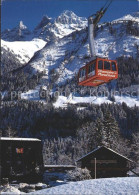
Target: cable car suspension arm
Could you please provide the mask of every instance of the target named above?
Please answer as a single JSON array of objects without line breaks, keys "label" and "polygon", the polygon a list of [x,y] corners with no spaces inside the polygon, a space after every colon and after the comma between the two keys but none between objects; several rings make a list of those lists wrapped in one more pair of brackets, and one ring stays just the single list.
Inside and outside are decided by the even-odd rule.
[{"label": "cable car suspension arm", "polygon": [[91,15],[88,19],[88,33],[89,45],[91,57],[96,57],[95,47],[94,38],[94,30],[96,26],[105,13],[112,2],[112,0],[108,1],[110,0],[108,0],[104,6],[95,14]]}]

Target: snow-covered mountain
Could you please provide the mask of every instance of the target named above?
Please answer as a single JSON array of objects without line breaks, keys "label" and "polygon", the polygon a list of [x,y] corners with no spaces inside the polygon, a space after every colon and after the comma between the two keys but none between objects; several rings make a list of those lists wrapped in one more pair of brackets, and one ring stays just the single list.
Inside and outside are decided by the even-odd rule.
[{"label": "snow-covered mountain", "polygon": [[116,20],[114,20],[114,22],[117,21],[124,21],[122,20],[127,21],[139,22],[139,12],[134,12],[136,13],[126,15]]},{"label": "snow-covered mountain", "polygon": [[59,16],[55,19],[52,19],[47,16],[44,16],[42,20],[39,25],[38,24],[34,31],[34,33],[33,31],[35,37],[37,37],[41,38],[46,41],[50,41],[54,40],[58,38],[63,38],[63,37],[68,35],[75,31],[80,30],[86,27],[87,25],[87,19],[82,17],[79,17],[71,11],[68,11],[66,10]]},{"label": "snow-covered mountain", "polygon": [[[49,18],[48,16],[44,16],[40,23],[39,23],[31,34],[25,33],[28,29],[21,22],[16,30],[12,30],[7,33],[1,37],[12,42],[3,41],[2,42],[2,46],[5,50],[14,54],[21,63],[28,63],[28,67],[33,67],[33,71],[34,70],[41,72],[45,73],[42,79],[42,85],[46,85],[50,80],[50,72],[55,69],[59,76],[56,82],[58,84],[62,84],[68,79],[70,79],[78,72],[79,68],[86,64],[90,59],[88,37],[87,20],[88,19],[76,16],[73,12],[69,11],[64,11],[60,16],[55,19]],[[135,58],[139,56],[139,21],[138,17],[139,13],[138,12],[131,15],[128,15],[118,19],[111,22],[101,24],[97,26],[95,34],[96,34],[95,39],[96,52],[98,56],[108,57],[110,59],[115,59],[121,56],[131,56]],[[15,40],[17,29],[20,29],[26,40],[27,40],[29,36],[33,40],[29,42],[25,41],[14,42],[11,40]],[[36,51],[38,51],[37,56],[33,57]],[[12,35],[11,31],[14,32]],[[39,88],[36,86],[38,91]],[[33,38],[36,37],[35,40]]]},{"label": "snow-covered mountain", "polygon": [[[31,41],[20,41],[20,42],[18,41],[10,42],[2,40],[1,43],[1,47],[13,54],[14,54],[16,58],[20,61],[21,64],[25,64],[29,62],[29,61],[34,55],[36,51],[37,53],[37,51],[42,49],[45,46],[46,42],[40,39],[34,39]],[[3,53],[2,51],[2,55],[4,55]]]},{"label": "snow-covered mountain", "polygon": [[43,16],[42,20],[40,22],[35,28],[32,32],[28,30],[28,28],[24,25],[22,21],[20,21],[16,28],[11,29],[6,29],[6,30],[2,32],[2,39],[6,41],[28,41],[33,39],[34,38],[40,38],[47,42],[50,41],[54,40],[57,38],[61,38],[77,30],[81,30],[81,29],[86,27],[87,25],[87,19],[83,17],[79,17],[71,11],[65,10],[61,15],[54,19],[50,18],[47,16]]},{"label": "snow-covered mountain", "polygon": [[[30,65],[39,70],[45,69],[58,68],[59,72],[64,70],[64,73],[61,72],[61,76],[60,80],[62,80],[72,76],[81,66],[85,64],[87,60],[85,60],[86,56],[89,56],[89,49],[87,37],[88,35],[86,27],[87,25],[87,19],[79,17],[70,11],[64,11],[60,16],[55,19],[52,19],[47,16],[44,16],[40,23],[36,27],[32,33],[29,31],[22,21],[20,21],[19,25],[11,30],[7,30],[2,33],[2,39],[6,40],[11,41],[11,43],[6,41],[2,41],[2,47],[10,52],[14,53],[21,62],[27,63],[31,58],[35,52],[43,48],[45,44],[41,39],[48,41],[55,39],[56,40],[48,44],[40,53],[39,57],[33,61]],[[95,37],[97,55],[102,56],[106,56],[113,59],[122,55],[131,56],[137,56],[137,47],[139,44],[139,40],[138,36],[139,31],[138,27],[139,21],[138,16],[138,12],[132,15],[128,15],[114,21],[110,23],[99,25],[96,34],[96,39]],[[33,39],[34,37],[39,38],[29,42],[21,42],[22,39],[27,39],[28,36]],[[41,66],[42,62],[45,62],[45,66]],[[12,41],[20,41],[20,42],[14,42]]]},{"label": "snow-covered mountain", "polygon": [[[45,45],[45,44],[49,42],[53,42],[70,34],[73,32],[78,31],[86,27],[87,23],[87,19],[85,18],[79,17],[72,12],[70,11],[64,11],[60,16],[55,19],[49,18],[48,16],[44,16],[40,22],[35,28],[33,32],[29,31],[27,27],[24,25],[22,21],[20,21],[18,25],[14,28],[10,30],[8,29],[2,32],[2,39],[1,46],[6,52],[6,56],[8,52],[9,53],[15,54],[16,57],[22,65],[23,64],[28,63],[37,51],[42,49]],[[5,64],[2,61],[3,65]]]}]

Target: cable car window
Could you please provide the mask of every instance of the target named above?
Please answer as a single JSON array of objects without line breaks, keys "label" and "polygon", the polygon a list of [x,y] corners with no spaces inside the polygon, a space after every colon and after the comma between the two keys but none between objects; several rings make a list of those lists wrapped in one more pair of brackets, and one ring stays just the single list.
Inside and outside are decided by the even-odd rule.
[{"label": "cable car window", "polygon": [[95,66],[96,66],[94,62],[93,64],[89,65],[88,76],[90,77],[95,75]]},{"label": "cable car window", "polygon": [[114,62],[112,62],[112,71],[116,71],[116,63]]},{"label": "cable car window", "polygon": [[80,74],[80,78],[84,77],[86,72],[85,69],[81,69]]},{"label": "cable car window", "polygon": [[88,73],[90,73],[94,71],[95,69],[95,63],[90,65],[89,64],[89,69]]},{"label": "cable car window", "polygon": [[92,65],[89,65],[89,69],[88,73],[92,72]]},{"label": "cable car window", "polygon": [[98,69],[103,69],[103,61],[98,61]]},{"label": "cable car window", "polygon": [[104,69],[106,70],[110,70],[110,62],[104,61]]},{"label": "cable car window", "polygon": [[80,70],[80,79],[82,76],[82,70]]},{"label": "cable car window", "polygon": [[85,68],[84,68],[80,70],[79,78],[79,82],[83,81],[84,79],[85,81],[86,76],[86,72]]},{"label": "cable car window", "polygon": [[81,78],[81,75],[82,71],[80,71],[79,74],[79,78]]}]

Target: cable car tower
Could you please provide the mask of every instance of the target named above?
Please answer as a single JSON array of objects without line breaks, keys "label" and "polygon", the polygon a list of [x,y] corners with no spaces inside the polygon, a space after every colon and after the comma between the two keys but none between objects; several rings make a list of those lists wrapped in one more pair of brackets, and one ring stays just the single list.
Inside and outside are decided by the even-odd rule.
[{"label": "cable car tower", "polygon": [[104,58],[96,56],[95,48],[94,35],[94,30],[96,26],[105,13],[112,2],[112,0],[108,0],[104,6],[95,14],[91,15],[88,19],[88,35],[89,45],[91,57],[92,60],[84,66],[80,68],[78,75],[78,85],[85,86],[97,86],[106,83],[110,82],[110,81],[118,78],[118,70],[117,63],[115,60],[111,60]]}]

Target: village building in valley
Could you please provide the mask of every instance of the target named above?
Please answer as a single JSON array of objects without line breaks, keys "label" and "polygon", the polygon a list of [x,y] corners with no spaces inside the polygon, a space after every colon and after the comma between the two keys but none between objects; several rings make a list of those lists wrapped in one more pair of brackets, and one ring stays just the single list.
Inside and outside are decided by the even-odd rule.
[{"label": "village building in valley", "polygon": [[0,166],[1,178],[8,178],[9,180],[10,181],[16,179],[23,181],[26,180],[31,180],[31,181],[40,179],[40,172],[43,167],[42,148],[42,144],[41,140],[34,138],[15,138],[5,137],[1,137],[0,140],[0,146],[1,152],[0,157]]},{"label": "village building in valley", "polygon": [[133,161],[122,155],[118,153],[111,149],[104,146],[100,146],[84,156],[77,160],[77,165],[81,167],[81,168],[85,168],[85,167],[89,170],[90,170],[92,178],[102,178],[119,177],[126,177],[128,172],[130,169],[130,164],[134,162]]}]

